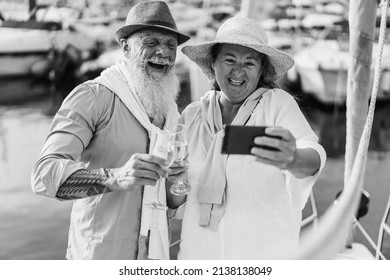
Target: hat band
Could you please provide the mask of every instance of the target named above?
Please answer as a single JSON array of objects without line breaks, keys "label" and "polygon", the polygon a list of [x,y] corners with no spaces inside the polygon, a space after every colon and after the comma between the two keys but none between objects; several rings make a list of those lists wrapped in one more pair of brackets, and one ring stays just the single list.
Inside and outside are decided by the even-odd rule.
[{"label": "hat band", "polygon": [[146,21],[142,24],[158,25],[165,26],[171,28],[175,30],[177,30],[177,29],[176,25],[166,22],[160,21]]}]

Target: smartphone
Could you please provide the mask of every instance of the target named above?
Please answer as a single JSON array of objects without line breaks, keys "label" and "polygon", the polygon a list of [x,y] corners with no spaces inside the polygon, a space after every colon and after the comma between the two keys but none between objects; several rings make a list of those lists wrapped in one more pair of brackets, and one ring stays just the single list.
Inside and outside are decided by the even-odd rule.
[{"label": "smartphone", "polygon": [[268,135],[265,132],[266,126],[241,126],[227,125],[224,129],[224,136],[222,146],[222,154],[239,154],[243,155],[247,154],[251,154],[251,148],[255,146],[274,151],[279,150],[272,147],[262,145],[258,145],[254,144],[254,138],[260,136],[264,136],[281,139],[279,138],[281,137]]}]

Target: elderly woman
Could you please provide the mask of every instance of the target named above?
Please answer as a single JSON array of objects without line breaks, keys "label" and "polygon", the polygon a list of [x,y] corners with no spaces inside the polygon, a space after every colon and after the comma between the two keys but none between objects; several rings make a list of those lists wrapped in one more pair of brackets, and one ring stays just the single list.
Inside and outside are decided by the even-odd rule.
[{"label": "elderly woman", "polygon": [[[183,220],[179,259],[280,259],[297,252],[298,248],[302,211],[316,179],[325,162],[326,156],[324,149],[317,143],[318,139],[310,127],[293,97],[286,92],[276,87],[274,82],[293,66],[293,61],[290,55],[268,46],[266,32],[258,22],[244,17],[235,17],[226,21],[219,29],[214,41],[182,48],[183,53],[196,63],[214,84],[215,89],[206,93],[199,102],[195,102],[186,108],[181,117],[188,129],[190,167],[188,177],[192,189],[187,198]],[[265,145],[278,150],[272,150],[256,147],[251,148],[251,155],[221,155],[221,147],[224,126],[229,125],[266,126],[266,134],[277,138],[263,136],[254,138],[254,145]]]}]

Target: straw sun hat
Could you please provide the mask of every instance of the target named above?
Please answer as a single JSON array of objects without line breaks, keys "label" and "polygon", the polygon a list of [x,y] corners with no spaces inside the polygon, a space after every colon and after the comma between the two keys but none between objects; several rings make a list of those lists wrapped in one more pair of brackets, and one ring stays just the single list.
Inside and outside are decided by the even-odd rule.
[{"label": "straw sun hat", "polygon": [[170,31],[178,35],[178,43],[179,45],[189,40],[191,38],[184,34],[179,32],[175,22],[167,4],[162,1],[149,1],[147,2],[142,2],[134,6],[129,12],[127,16],[125,26],[121,28],[117,31],[115,35],[118,42],[123,38],[127,38],[133,33],[137,31],[145,28],[152,27],[158,28]]},{"label": "straw sun hat", "polygon": [[268,45],[268,40],[265,29],[256,21],[248,18],[236,16],[225,21],[218,30],[214,41],[202,43],[197,45],[190,45],[183,47],[182,52],[193,61],[197,64],[210,80],[213,80],[215,76],[212,66],[213,61],[211,52],[213,45],[220,43],[234,44],[248,47],[260,53],[264,54],[268,57],[269,63],[272,67],[265,69],[262,74],[265,80],[274,81],[278,79],[292,67],[294,63],[290,55]]}]

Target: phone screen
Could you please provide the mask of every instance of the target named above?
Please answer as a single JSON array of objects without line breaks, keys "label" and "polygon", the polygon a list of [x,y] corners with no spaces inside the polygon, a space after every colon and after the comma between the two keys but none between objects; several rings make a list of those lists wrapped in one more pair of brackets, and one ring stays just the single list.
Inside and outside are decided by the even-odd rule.
[{"label": "phone screen", "polygon": [[224,130],[225,134],[224,135],[222,146],[222,154],[251,154],[251,148],[255,146],[271,150],[278,150],[272,147],[256,145],[254,143],[254,138],[260,136],[264,136],[276,138],[281,138],[275,136],[267,135],[265,132],[266,126],[237,126],[227,125]]}]

